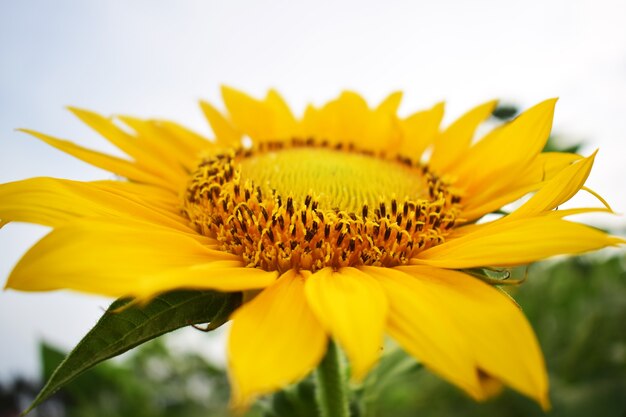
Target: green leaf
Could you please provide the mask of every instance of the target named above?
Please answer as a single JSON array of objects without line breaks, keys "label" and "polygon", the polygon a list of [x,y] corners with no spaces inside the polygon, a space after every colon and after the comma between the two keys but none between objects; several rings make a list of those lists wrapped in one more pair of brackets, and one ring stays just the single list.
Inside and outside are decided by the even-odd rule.
[{"label": "green leaf", "polygon": [[[527,268],[518,267],[517,270],[510,268],[501,269],[483,268],[477,268],[463,269],[462,271],[491,285],[498,286],[514,286],[522,284],[526,281],[527,275]],[[512,275],[521,275],[521,277],[515,279],[511,279]]]},{"label": "green leaf", "polygon": [[29,412],[66,384],[85,371],[105,360],[121,354],[145,342],[169,332],[185,326],[216,321],[221,324],[227,316],[241,304],[241,294],[227,294],[209,291],[176,291],[160,295],[144,306],[132,303],[131,299],[120,299],[112,303],[105,313],[94,327],[56,369],[44,387],[23,415]]}]

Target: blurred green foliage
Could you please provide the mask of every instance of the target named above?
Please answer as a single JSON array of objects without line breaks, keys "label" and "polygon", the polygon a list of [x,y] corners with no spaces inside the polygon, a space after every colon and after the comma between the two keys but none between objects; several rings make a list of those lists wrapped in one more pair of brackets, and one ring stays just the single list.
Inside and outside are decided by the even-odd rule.
[{"label": "blurred green foliage", "polygon": [[512,119],[519,114],[519,110],[517,106],[513,104],[505,103],[500,102],[497,106],[492,113],[492,117],[500,121],[507,121]]},{"label": "blurred green foliage", "polygon": [[[156,339],[137,349],[120,363],[112,361],[103,363],[75,379],[60,391],[60,398],[56,399],[62,403],[66,417],[112,417],[123,416],[142,417],[175,416],[185,417],[215,415],[227,415],[228,383],[223,369],[216,367],[199,354],[187,352],[175,353],[167,349],[162,339]],[[42,344],[41,350],[44,379],[47,379],[66,355],[46,344]]]}]

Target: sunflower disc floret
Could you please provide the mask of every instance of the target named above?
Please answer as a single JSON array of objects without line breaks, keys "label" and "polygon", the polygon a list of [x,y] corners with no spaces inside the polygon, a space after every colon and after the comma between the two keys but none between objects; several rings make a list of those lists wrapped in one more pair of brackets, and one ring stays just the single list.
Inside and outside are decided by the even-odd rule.
[{"label": "sunflower disc floret", "polygon": [[[259,149],[246,150],[242,148],[207,157],[199,165],[185,194],[183,212],[197,231],[218,240],[222,250],[241,256],[250,267],[283,271],[294,268],[315,271],[323,268],[367,265],[391,267],[407,263],[418,252],[443,242],[458,217],[460,197],[452,193],[448,186],[423,166],[401,157],[390,159],[367,152],[359,152],[353,145],[347,150],[329,147],[326,141],[317,146],[313,140],[304,141],[293,139],[287,147],[281,141]],[[385,196],[393,183],[393,197]]]}]

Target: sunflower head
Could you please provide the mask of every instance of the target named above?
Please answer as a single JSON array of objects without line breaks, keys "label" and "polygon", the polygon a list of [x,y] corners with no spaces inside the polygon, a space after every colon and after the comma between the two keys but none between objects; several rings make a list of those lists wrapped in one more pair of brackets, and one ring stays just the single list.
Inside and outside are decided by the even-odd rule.
[{"label": "sunflower head", "polygon": [[[475,141],[476,128],[492,115],[495,100],[479,105],[442,130],[443,103],[401,118],[397,113],[401,95],[395,92],[373,109],[357,94],[348,91],[320,107],[310,106],[297,118],[275,90],[259,101],[231,88],[223,88],[224,113],[205,101],[200,104],[216,136],[213,141],[170,121],[118,117],[131,131],[120,129],[114,120],[81,109],[70,110],[128,155],[126,159],[106,155],[36,132],[28,132],[57,148],[120,176],[120,180],[85,183],[43,177],[0,185],[0,223],[23,221],[47,225],[54,229],[22,258],[10,276],[6,287],[29,291],[67,288],[112,296],[131,296],[143,299],[174,289],[208,289],[255,294],[234,312],[229,342],[229,364],[236,405],[301,379],[321,361],[329,337],[337,341],[349,358],[353,377],[360,380],[378,360],[386,334],[427,367],[480,401],[506,384],[548,407],[548,383],[543,359],[533,333],[517,305],[493,286],[467,273],[467,269],[518,266],[559,254],[575,254],[625,242],[563,217],[587,211],[610,211],[609,207],[553,210],[582,190],[595,158],[563,153],[541,153],[551,129],[555,100],[546,100]],[[479,219],[531,193],[530,197],[514,211],[487,222]]]},{"label": "sunflower head", "polygon": [[425,166],[399,154],[389,157],[383,152],[361,150],[353,143],[331,146],[327,140],[292,138],[284,141],[266,142],[247,150],[242,147],[206,157],[198,166],[185,193],[182,211],[198,232],[217,239],[223,250],[241,256],[248,266],[284,272],[290,269],[317,271],[325,267],[370,265],[391,267],[408,263],[418,252],[443,242],[458,217],[460,197]]}]

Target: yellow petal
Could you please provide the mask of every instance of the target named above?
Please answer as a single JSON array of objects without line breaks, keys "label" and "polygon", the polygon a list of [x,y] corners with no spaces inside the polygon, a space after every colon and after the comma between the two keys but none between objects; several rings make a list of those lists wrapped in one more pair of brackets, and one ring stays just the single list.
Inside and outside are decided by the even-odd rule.
[{"label": "yellow petal", "polygon": [[368,118],[364,122],[365,129],[362,140],[357,142],[359,145],[368,150],[380,152],[387,152],[391,149],[395,149],[399,147],[402,142],[402,130],[399,119],[396,115],[396,111],[401,97],[401,93],[395,93],[398,95],[391,95],[374,110],[369,112]]},{"label": "yellow petal", "polygon": [[403,94],[400,90],[392,93],[383,100],[379,105],[376,110],[378,112],[384,113],[390,116],[395,116],[398,110]]},{"label": "yellow petal", "polygon": [[98,188],[112,193],[121,195],[128,199],[160,209],[169,213],[179,213],[179,209],[180,199],[177,193],[173,193],[167,190],[155,186],[125,181],[105,180],[88,183]]},{"label": "yellow petal", "polygon": [[402,130],[403,139],[398,153],[402,155],[410,158],[414,161],[420,161],[423,153],[433,142],[439,133],[439,128],[444,112],[444,103],[438,103],[430,109],[415,113],[407,118],[399,122]]},{"label": "yellow petal", "polygon": [[352,91],[344,91],[338,98],[329,102],[320,109],[308,106],[301,122],[299,132],[305,137],[311,137],[328,142],[333,145],[340,144],[344,145],[348,144],[355,145],[364,150],[373,151],[387,151],[398,144],[402,135],[398,119],[395,114],[401,98],[401,93],[394,93],[387,98],[374,110],[370,109],[364,98]]},{"label": "yellow petal", "polygon": [[447,168],[459,160],[464,157],[471,144],[475,131],[480,124],[491,115],[497,103],[496,99],[475,107],[466,113],[454,122],[439,135],[435,141],[432,155],[429,161],[429,167],[438,172],[445,172]]},{"label": "yellow petal", "polygon": [[4,184],[0,184],[0,218],[4,221],[20,221],[41,224],[47,226],[58,227],[72,220],[83,217],[126,218],[163,225],[188,233],[192,232],[185,219],[173,212],[167,212],[141,200],[141,194],[129,197],[127,193],[117,190],[114,183],[88,183],[51,178],[31,178],[31,179]]},{"label": "yellow petal", "polygon": [[389,302],[389,316],[387,324],[387,331],[404,349],[423,363],[426,367],[464,390],[476,400],[484,399],[473,355],[466,341],[457,330],[447,308],[447,299],[439,299],[435,288],[396,269],[364,266],[359,268],[365,273],[377,279],[387,295]]},{"label": "yellow petal", "polygon": [[323,139],[328,140],[328,137],[323,136],[321,124],[321,120],[322,116],[320,110],[309,104],[305,109],[304,115],[302,117],[300,121],[298,130],[304,137],[309,138]]},{"label": "yellow petal", "polygon": [[364,136],[366,129],[366,124],[370,111],[366,102],[359,94],[351,91],[345,91],[334,101],[330,102],[322,109],[322,113],[327,117],[330,130],[328,133],[328,137],[335,141],[358,143]]},{"label": "yellow petal", "polygon": [[274,124],[273,115],[266,105],[262,102],[253,98],[242,92],[223,85],[222,92],[224,103],[229,113],[232,122],[238,131],[245,133],[254,140],[259,141],[271,139],[277,139],[273,136],[274,132]]},{"label": "yellow petal", "polygon": [[430,290],[441,303],[440,310],[445,309],[455,323],[454,328],[447,330],[457,332],[466,341],[479,369],[487,374],[500,380],[509,386],[534,399],[545,408],[549,407],[548,392],[548,381],[543,356],[534,334],[526,319],[516,304],[498,290],[479,280],[459,272],[426,267],[398,267],[400,271],[412,276]]},{"label": "yellow petal", "polygon": [[520,181],[539,182],[551,179],[565,168],[575,162],[583,158],[582,156],[574,153],[552,152],[542,152],[535,159],[528,167],[520,177]]},{"label": "yellow petal", "polygon": [[[446,237],[447,240],[457,239],[471,233],[477,233],[478,231],[487,230],[497,222],[505,222],[510,215],[498,218],[490,222],[482,223],[479,224],[475,223],[468,224],[454,229],[451,234]],[[611,210],[604,207],[600,208],[596,207],[586,207],[584,208],[564,209],[545,212],[538,215],[547,217],[562,218],[574,215],[589,213],[604,213],[608,214],[613,213]]]},{"label": "yellow petal", "polygon": [[517,179],[510,183],[506,182],[483,187],[478,194],[467,194],[464,200],[463,217],[471,221],[500,208],[507,204],[517,200],[526,194],[538,190],[544,182],[551,179],[568,166],[583,157],[577,154],[567,153],[550,152],[540,154],[519,174]]},{"label": "yellow petal", "polygon": [[509,221],[513,219],[535,215],[544,212],[552,210],[570,199],[582,188],[591,170],[597,151],[589,157],[575,163],[563,170],[552,179],[547,182],[533,197],[512,213],[503,219]]},{"label": "yellow petal", "polygon": [[563,209],[551,211],[541,214],[544,216],[548,216],[553,217],[562,218],[574,215],[589,213],[596,213],[615,214],[610,208],[602,207],[587,207],[583,208]]},{"label": "yellow petal", "polygon": [[286,139],[298,136],[296,120],[287,104],[280,94],[276,90],[270,89],[267,94],[265,100],[265,104],[270,110],[273,116],[273,138]]},{"label": "yellow petal", "polygon": [[[230,292],[261,289],[270,285],[278,278],[278,271],[266,271],[258,268],[246,267],[244,263],[239,260],[220,260],[178,268],[168,269],[150,276],[144,282],[145,286],[134,291],[132,295],[138,298],[144,299],[153,297],[157,293],[175,288],[186,289],[209,289],[226,292]],[[228,256],[224,258],[232,258]]]},{"label": "yellow petal", "polygon": [[367,275],[354,268],[343,268],[335,272],[332,268],[325,268],[314,273],[307,281],[305,286],[307,301],[322,324],[339,343],[346,352],[352,366],[352,377],[356,380],[361,380],[378,360],[382,347],[387,311],[387,300],[379,284]]},{"label": "yellow petal", "polygon": [[71,112],[82,121],[97,132],[106,139],[130,156],[136,161],[137,165],[156,176],[162,177],[168,180],[178,181],[184,173],[176,170],[176,166],[173,167],[152,154],[149,147],[142,147],[136,139],[116,126],[112,119],[100,115],[94,112],[73,107],[67,107]]},{"label": "yellow petal", "polygon": [[94,112],[74,107],[67,107],[71,112],[83,122],[120,149],[129,155],[135,158],[142,155],[142,150],[138,148],[132,137],[120,129],[109,119]]},{"label": "yellow petal", "polygon": [[154,120],[153,122],[157,128],[169,133],[170,137],[174,140],[181,146],[188,148],[193,155],[198,155],[211,148],[212,142],[205,137],[177,123],[166,120]]},{"label": "yellow petal", "polygon": [[322,327],[308,305],[304,293],[305,277],[292,270],[284,274],[271,286],[267,288],[251,301],[245,304],[234,313],[228,345],[229,367],[233,388],[232,403],[238,407],[244,407],[256,396],[265,394],[279,389],[302,378],[315,368],[320,361],[326,349],[327,337]]},{"label": "yellow petal", "polygon": [[[174,169],[178,168],[190,171],[196,168],[199,156],[196,150],[186,144],[185,140],[166,131],[156,121],[140,119],[135,117],[121,115],[116,117],[135,132],[135,139],[140,146],[151,151],[159,159],[167,162],[168,166]],[[212,144],[207,141],[207,149]]]},{"label": "yellow petal", "polygon": [[[169,270],[207,264],[214,261],[231,261],[230,266],[242,265],[240,259],[234,255],[211,249],[212,240],[208,238],[199,239],[167,228],[126,220],[102,220],[87,219],[77,220],[54,230],[31,248],[19,262],[12,272],[7,283],[7,287],[25,291],[41,291],[61,289],[68,289],[116,297],[134,295],[144,296],[178,288],[185,288],[185,282],[168,280],[152,280],[152,277],[162,274]],[[198,281],[195,277],[192,283],[194,288],[198,288]],[[214,288],[209,279],[206,288]],[[237,279],[231,275],[223,279]],[[249,277],[244,277],[245,282],[249,283]],[[264,283],[266,278],[259,277]]]},{"label": "yellow petal", "polygon": [[613,211],[612,209],[606,200],[600,195],[596,192],[589,188],[585,186],[584,185],[581,189],[587,192],[596,198],[603,204],[606,209],[612,212]]},{"label": "yellow petal", "polygon": [[479,218],[488,213],[490,213],[500,209],[504,206],[521,198],[527,194],[535,191],[541,187],[542,183],[533,183],[533,184],[512,188],[512,190],[504,192],[494,195],[492,199],[481,202],[476,202],[472,196],[471,199],[462,209],[462,217],[468,221],[471,221]]},{"label": "yellow petal", "polygon": [[529,165],[542,150],[550,133],[556,100],[551,98],[529,109],[508,124],[488,135],[471,148],[463,159],[450,170],[458,179],[457,187],[466,189],[469,195],[475,194],[480,195],[486,187],[501,187],[516,180],[523,168]]},{"label": "yellow petal", "polygon": [[622,243],[622,239],[606,235],[605,233],[589,227],[549,216],[540,217],[501,222],[496,221],[489,225],[421,252],[410,262],[446,268],[468,268],[486,266],[511,266],[525,264],[560,254],[576,254]]},{"label": "yellow petal", "polygon": [[214,133],[218,142],[225,145],[234,147],[241,146],[241,135],[219,111],[209,103],[205,101],[200,101],[200,106]]},{"label": "yellow petal", "polygon": [[135,163],[87,149],[65,140],[59,139],[35,131],[24,129],[19,131],[29,134],[62,151],[86,162],[92,165],[106,170],[134,181],[149,184],[158,185],[166,189],[170,189],[178,192],[179,188],[177,183],[173,183],[162,178],[156,176],[142,168],[138,167]]}]

